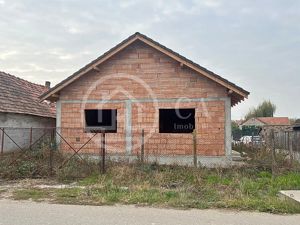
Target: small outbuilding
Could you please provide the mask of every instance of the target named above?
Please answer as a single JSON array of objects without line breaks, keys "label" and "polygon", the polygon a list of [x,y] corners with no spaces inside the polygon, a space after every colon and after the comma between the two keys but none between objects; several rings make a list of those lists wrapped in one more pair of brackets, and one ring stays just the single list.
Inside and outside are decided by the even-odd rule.
[{"label": "small outbuilding", "polygon": [[[4,72],[0,72],[0,147],[1,152],[6,152],[21,149],[18,147],[25,148],[30,145],[30,141],[35,140],[37,136],[40,136],[42,128],[55,127],[56,114],[55,109],[55,105],[47,101],[40,102],[39,96],[50,88],[48,81],[45,86],[37,84],[35,84]],[[32,133],[32,127],[34,130]]]}]

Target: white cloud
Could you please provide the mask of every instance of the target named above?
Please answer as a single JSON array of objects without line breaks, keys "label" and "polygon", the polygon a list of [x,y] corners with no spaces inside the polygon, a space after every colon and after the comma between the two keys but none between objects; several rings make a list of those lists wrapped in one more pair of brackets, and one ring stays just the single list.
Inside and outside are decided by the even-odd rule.
[{"label": "white cloud", "polygon": [[34,63],[30,63],[26,65],[28,65],[28,66],[32,67],[32,71],[36,71],[47,72],[67,72],[71,70],[69,69],[49,69],[41,66]]},{"label": "white cloud", "polygon": [[18,55],[20,53],[18,51],[14,50],[10,51],[8,51],[0,53],[0,58],[1,60],[5,60],[12,56]]},{"label": "white cloud", "polygon": [[83,55],[91,55],[93,53],[91,51],[87,51],[87,50],[80,53]]},{"label": "white cloud", "polygon": [[69,21],[63,22],[62,26],[64,27],[65,31],[71,34],[76,34],[83,33],[84,31],[84,25],[80,22],[76,21],[78,20],[72,19],[67,20]]},{"label": "white cloud", "polygon": [[69,27],[68,29],[67,27],[67,31],[72,34],[76,34],[81,33],[83,32],[77,28],[73,27]]},{"label": "white cloud", "polygon": [[221,2],[216,0],[205,0],[204,2],[203,0],[203,5],[207,7],[213,8],[217,8],[221,6]]},{"label": "white cloud", "polygon": [[29,64],[24,65],[24,67],[16,67],[6,68],[7,71],[10,71],[18,73],[38,72],[52,73],[56,73],[67,72],[73,71],[73,69],[52,69],[46,68],[36,64],[32,63],[27,63]]},{"label": "white cloud", "polygon": [[121,0],[120,7],[123,8],[127,8],[132,6],[138,3],[137,2],[136,0],[123,0],[122,2]]},{"label": "white cloud", "polygon": [[59,56],[59,59],[63,60],[67,60],[75,58],[74,57],[74,56],[70,54],[67,54]]},{"label": "white cloud", "polygon": [[249,15],[254,13],[254,10],[251,8],[245,7],[241,9],[240,12],[242,14]]},{"label": "white cloud", "polygon": [[[283,116],[299,116],[300,106],[294,105],[285,106],[291,95],[287,93],[291,90],[299,90],[299,78],[300,70],[297,60],[300,56],[299,40],[300,34],[299,18],[300,12],[299,1],[292,0],[280,1],[272,1],[208,0],[155,0],[143,0],[106,1],[106,2],[94,0],[92,4],[86,4],[83,0],[63,1],[56,1],[16,0],[12,1],[0,0],[0,31],[6,31],[0,34],[0,50],[1,70],[13,73],[19,76],[27,76],[33,82],[42,82],[50,77],[53,82],[58,82],[122,40],[131,34],[137,31],[144,33],[188,57],[206,67],[243,87],[251,92],[250,99],[235,107],[233,111],[233,119],[245,113],[250,106],[264,98],[277,91],[280,83],[287,83],[280,86],[281,93],[277,100],[279,110]],[[267,88],[262,84],[266,83],[270,84]],[[273,65],[286,65],[279,68]],[[270,81],[270,73],[273,79]]]},{"label": "white cloud", "polygon": [[49,51],[50,54],[56,56],[60,59],[63,60],[67,60],[75,58],[75,55],[68,53],[64,53],[63,49],[53,49]]}]

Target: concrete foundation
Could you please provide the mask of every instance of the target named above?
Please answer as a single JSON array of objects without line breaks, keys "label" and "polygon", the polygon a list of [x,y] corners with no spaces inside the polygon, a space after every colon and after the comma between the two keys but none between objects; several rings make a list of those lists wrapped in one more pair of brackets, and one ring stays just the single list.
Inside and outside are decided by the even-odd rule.
[{"label": "concrete foundation", "polygon": [[[145,160],[144,158],[145,163],[156,163],[162,165],[171,165],[190,166],[194,166],[194,159],[192,155],[174,156],[154,156],[148,155],[150,156],[145,156]],[[197,166],[199,167],[214,168],[220,167],[224,168],[236,165],[241,165],[239,164],[241,163],[232,161],[231,158],[230,158],[223,156],[212,157],[208,156],[198,156],[197,159]],[[128,162],[130,163],[135,162],[139,160],[137,156],[135,155],[106,155],[106,160],[110,161],[119,162]],[[92,155],[94,156],[88,156],[91,158],[97,160],[99,160],[99,156]]]},{"label": "concrete foundation", "polygon": [[300,190],[283,190],[279,192],[280,195],[287,200],[293,201],[294,202],[298,204],[300,204]]}]

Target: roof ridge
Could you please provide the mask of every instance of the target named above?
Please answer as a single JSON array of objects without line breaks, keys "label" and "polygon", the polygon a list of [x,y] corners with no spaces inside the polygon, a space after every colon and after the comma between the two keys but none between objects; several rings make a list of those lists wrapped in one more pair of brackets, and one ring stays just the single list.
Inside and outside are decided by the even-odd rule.
[{"label": "roof ridge", "polygon": [[35,83],[24,79],[25,78],[21,78],[15,75],[13,75],[11,74],[0,70],[0,75],[2,73],[15,78],[19,80],[24,81],[28,83],[42,87],[46,87],[44,85]]},{"label": "roof ridge", "polygon": [[31,82],[11,74],[1,71],[0,72],[0,90],[1,88],[0,97],[0,112],[13,113],[18,113],[30,115],[34,115],[44,117],[50,117],[55,118],[55,105],[47,103],[46,101],[40,102],[38,96],[39,98],[40,93],[46,92],[48,90],[45,86]]},{"label": "roof ridge", "polygon": [[197,66],[198,67],[199,67],[206,72],[207,72],[217,77],[222,80],[231,84],[231,85],[236,87],[243,91],[249,93],[247,94],[251,94],[249,92],[233,83],[216,73],[204,67],[197,63],[196,63],[190,59],[189,59],[184,56],[160,43],[145,35],[138,32],[136,32],[135,35],[138,35],[143,37],[144,38],[149,40],[159,46],[171,52],[172,54],[176,55],[181,58],[188,62]]},{"label": "roof ridge", "polygon": [[256,119],[265,124],[266,124],[266,122],[261,120],[262,117],[254,117],[254,119]]},{"label": "roof ridge", "polygon": [[250,93],[244,89],[226,79],[219,75],[196,63],[180,54],[165,46],[145,35],[138,32],[134,33],[107,51],[78,70],[71,75],[67,77],[50,89],[42,94],[39,98],[44,99],[48,98],[52,92],[60,90],[65,85],[67,85],[82,76],[82,74],[86,73],[87,71],[92,69],[93,65],[102,60],[104,61],[108,59],[110,54],[114,54],[120,50],[117,50],[123,46],[127,47],[126,42],[128,45],[137,40],[144,42],[147,44],[160,51],[165,51],[167,55],[170,54],[169,56],[174,59],[186,63],[188,67],[190,67],[208,78],[213,80],[223,86],[229,89],[233,89],[237,94],[237,95],[231,98],[233,99],[231,102],[233,106],[248,96]]},{"label": "roof ridge", "polygon": [[288,118],[288,116],[269,116],[267,117],[261,116],[259,117],[255,117],[258,118]]}]

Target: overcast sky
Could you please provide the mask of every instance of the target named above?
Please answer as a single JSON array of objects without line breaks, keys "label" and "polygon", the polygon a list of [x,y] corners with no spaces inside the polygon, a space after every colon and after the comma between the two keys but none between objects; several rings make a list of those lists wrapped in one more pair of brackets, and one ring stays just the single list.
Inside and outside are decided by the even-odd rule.
[{"label": "overcast sky", "polygon": [[251,92],[249,98],[232,109],[232,119],[239,119],[245,115],[249,108],[256,105],[264,99],[270,99],[279,107],[275,116],[300,117],[300,0],[216,0],[188,1],[148,0],[143,1],[131,0],[118,1],[84,0],[0,0],[0,70],[10,73],[36,83],[44,84],[45,80],[51,81],[53,85],[64,79],[136,31],[143,33],[164,45],[222,76]]}]

